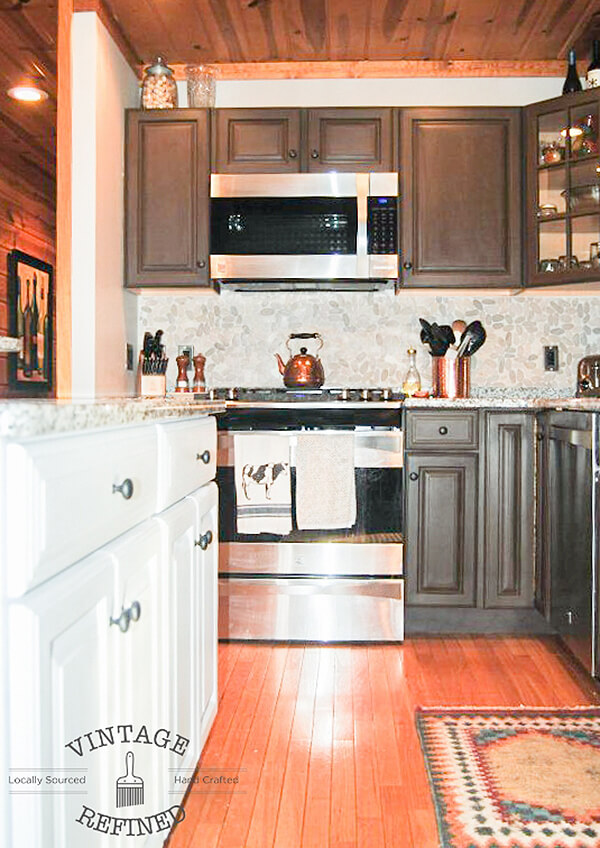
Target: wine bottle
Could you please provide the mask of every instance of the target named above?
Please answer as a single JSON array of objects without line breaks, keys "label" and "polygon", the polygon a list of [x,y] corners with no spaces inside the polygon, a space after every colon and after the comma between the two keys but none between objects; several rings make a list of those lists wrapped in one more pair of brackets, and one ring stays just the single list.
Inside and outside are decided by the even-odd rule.
[{"label": "wine bottle", "polygon": [[563,94],[574,93],[583,89],[576,68],[576,55],[574,49],[570,49],[568,55],[568,65],[567,72],[562,92]]},{"label": "wine bottle", "polygon": [[32,323],[32,319],[30,303],[30,280],[26,279],[26,303],[23,315],[24,328],[23,345],[23,372],[25,377],[30,377],[32,372],[31,365],[31,357]]},{"label": "wine bottle", "polygon": [[586,84],[587,88],[591,88],[600,87],[600,40],[593,40],[592,45],[592,58],[586,72]]},{"label": "wine bottle", "polygon": [[31,311],[32,319],[31,354],[31,367],[32,371],[37,372],[39,371],[38,345],[38,338],[37,338],[39,319],[39,312],[37,300],[37,276],[34,272],[33,279],[33,292],[32,307]]},{"label": "wine bottle", "polygon": [[[22,296],[22,288],[21,277],[17,274],[17,295],[16,336],[22,340],[24,333],[24,322]],[[18,367],[23,367],[23,351],[22,348],[18,355]]]}]

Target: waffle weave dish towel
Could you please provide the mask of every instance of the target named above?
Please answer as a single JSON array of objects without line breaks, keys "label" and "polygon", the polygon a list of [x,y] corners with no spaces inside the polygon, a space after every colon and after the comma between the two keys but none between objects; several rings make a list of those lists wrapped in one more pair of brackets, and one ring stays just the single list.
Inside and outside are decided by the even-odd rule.
[{"label": "waffle weave dish towel", "polygon": [[236,510],[237,533],[251,534],[270,533],[284,535],[290,534],[292,528],[291,509],[291,489],[289,459],[290,446],[288,435],[262,435],[255,432],[234,435]]},{"label": "waffle weave dish towel", "polygon": [[352,527],[356,521],[356,496],[354,466],[354,434],[350,432],[328,433],[312,432],[298,435],[296,455],[296,516],[298,529],[338,529]]}]

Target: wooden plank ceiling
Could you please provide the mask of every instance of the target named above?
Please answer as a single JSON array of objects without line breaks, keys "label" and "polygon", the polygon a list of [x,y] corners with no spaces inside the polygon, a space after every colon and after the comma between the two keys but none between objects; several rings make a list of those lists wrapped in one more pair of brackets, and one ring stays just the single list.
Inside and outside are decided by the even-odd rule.
[{"label": "wooden plank ceiling", "polygon": [[[53,197],[56,171],[56,84],[57,0],[0,0],[0,166],[36,187],[44,196]],[[27,79],[36,79],[49,94],[49,100],[38,104],[21,103],[13,100],[7,95],[7,89]]]},{"label": "wooden plank ceiling", "polygon": [[165,56],[170,63],[237,63],[349,61],[450,60],[489,60],[538,61],[563,59],[573,43],[579,50],[581,71],[587,64],[591,40],[600,30],[600,0],[104,0],[136,55],[145,64],[157,55]]}]

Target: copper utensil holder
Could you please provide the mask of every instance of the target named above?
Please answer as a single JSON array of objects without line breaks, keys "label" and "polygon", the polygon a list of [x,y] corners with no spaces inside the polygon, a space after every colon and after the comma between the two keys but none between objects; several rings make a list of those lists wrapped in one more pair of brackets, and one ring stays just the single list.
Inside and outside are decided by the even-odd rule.
[{"label": "copper utensil holder", "polygon": [[432,393],[434,397],[449,398],[469,398],[470,386],[470,357],[456,357],[450,358],[433,356],[432,361]]}]

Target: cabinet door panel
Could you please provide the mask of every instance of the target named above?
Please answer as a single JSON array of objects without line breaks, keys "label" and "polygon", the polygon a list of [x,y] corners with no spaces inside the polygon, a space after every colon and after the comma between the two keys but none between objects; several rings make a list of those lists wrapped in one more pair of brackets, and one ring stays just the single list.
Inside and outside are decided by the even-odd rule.
[{"label": "cabinet door panel", "polygon": [[204,744],[217,710],[217,630],[218,608],[218,489],[215,482],[203,487],[189,497],[196,509],[198,538],[204,544],[196,546],[197,554],[196,567],[201,583],[201,612],[199,618],[199,643],[201,656],[200,663],[201,683],[200,687],[201,745]]},{"label": "cabinet door panel", "polygon": [[406,559],[407,604],[474,606],[475,600],[476,533],[477,529],[477,456],[464,454],[432,455],[408,454],[406,463],[407,497]]},{"label": "cabinet door panel", "polygon": [[218,109],[215,115],[214,142],[214,158],[215,170],[220,173],[249,173],[297,172],[300,168],[300,109]]},{"label": "cabinet door panel", "polygon": [[201,582],[198,575],[197,562],[197,547],[198,533],[196,509],[190,499],[185,498],[155,519],[161,526],[165,553],[164,570],[162,576],[166,601],[167,687],[170,704],[170,725],[191,741],[184,757],[172,756],[170,764],[171,785],[176,773],[189,778],[200,755],[201,700],[200,693],[202,661],[199,638],[201,623]]},{"label": "cabinet door panel", "polygon": [[485,607],[531,607],[533,599],[533,532],[534,474],[533,416],[519,413],[489,413],[487,417],[485,513]]},{"label": "cabinet door panel", "polygon": [[127,286],[178,285],[208,285],[208,168],[209,110],[186,110],[171,110],[168,114],[129,112],[127,126],[126,185],[127,213],[127,281]]},{"label": "cabinet door panel", "polygon": [[409,271],[403,283],[418,286],[501,286],[521,284],[521,197],[520,114],[518,109],[408,109],[402,111],[403,236],[404,268]]},{"label": "cabinet door panel", "polygon": [[308,171],[314,171],[393,171],[392,134],[392,109],[337,109],[312,109],[308,111]]},{"label": "cabinet door panel", "polygon": [[107,847],[111,839],[96,832],[85,832],[76,821],[84,804],[101,810],[112,809],[115,777],[109,748],[94,751],[93,756],[78,756],[67,744],[91,731],[111,725],[110,705],[112,680],[107,659],[107,651],[112,593],[112,557],[98,553],[9,606],[7,614],[10,663],[7,701],[9,709],[9,763],[13,774],[21,775],[35,769],[35,775],[84,779],[84,786],[72,785],[68,791],[10,795],[12,831],[11,846],[79,845],[82,839],[91,848]]}]

